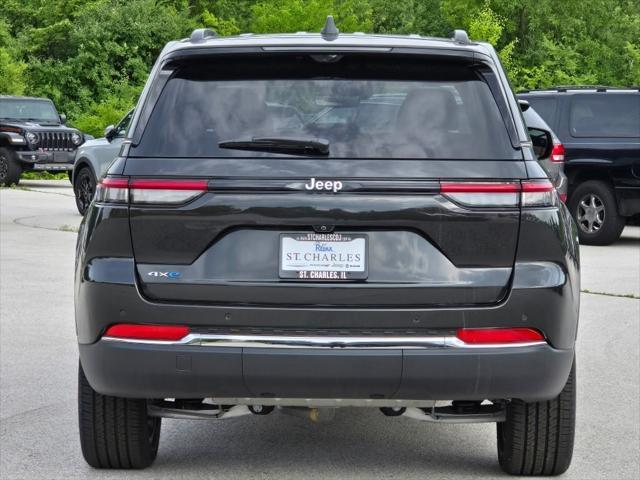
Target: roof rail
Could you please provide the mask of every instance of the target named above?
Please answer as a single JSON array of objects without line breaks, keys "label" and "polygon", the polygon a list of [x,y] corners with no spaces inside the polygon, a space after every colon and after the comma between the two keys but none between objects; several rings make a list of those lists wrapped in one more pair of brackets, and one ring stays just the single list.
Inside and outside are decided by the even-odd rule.
[{"label": "roof rail", "polygon": [[332,15],[328,15],[326,19],[325,25],[321,31],[321,35],[323,39],[328,41],[332,41],[338,38],[339,33],[339,29],[337,28]]},{"label": "roof rail", "polygon": [[453,40],[457,43],[464,45],[468,45],[471,43],[468,35],[466,31],[462,29],[455,29],[453,32],[452,40]]},{"label": "roof rail", "polygon": [[524,93],[558,91],[556,92],[564,93],[571,90],[594,90],[597,92],[603,92],[619,90],[640,90],[640,86],[619,87],[615,87],[599,85],[576,85],[574,86],[569,85],[565,86],[555,86],[543,88],[525,89],[520,90],[516,93]]},{"label": "roof rail", "polygon": [[209,28],[202,28],[198,29],[195,29],[190,36],[190,42],[195,43],[201,42],[209,38],[218,37],[217,33],[213,30]]}]

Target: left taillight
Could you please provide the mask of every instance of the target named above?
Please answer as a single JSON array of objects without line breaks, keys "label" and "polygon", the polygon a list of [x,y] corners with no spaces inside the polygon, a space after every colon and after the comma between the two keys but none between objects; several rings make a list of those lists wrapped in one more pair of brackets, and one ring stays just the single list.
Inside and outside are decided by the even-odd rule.
[{"label": "left taillight", "polygon": [[208,181],[199,179],[150,179],[138,178],[132,179],[112,177],[106,177],[98,186],[96,197],[98,202],[107,203],[119,203],[172,205],[183,204],[199,196],[208,190]]},{"label": "left taillight", "polygon": [[102,203],[109,203],[124,204],[128,203],[129,196],[128,195],[128,187],[129,181],[127,178],[105,177],[98,185],[96,189],[96,201]]}]

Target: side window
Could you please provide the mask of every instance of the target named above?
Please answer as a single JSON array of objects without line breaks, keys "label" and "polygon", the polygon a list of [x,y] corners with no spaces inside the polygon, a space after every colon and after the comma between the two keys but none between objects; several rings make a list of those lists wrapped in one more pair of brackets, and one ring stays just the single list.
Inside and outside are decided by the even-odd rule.
[{"label": "side window", "polygon": [[133,111],[130,111],[121,121],[117,126],[116,129],[117,134],[116,132],[115,138],[123,138],[126,134],[129,124],[133,115]]},{"label": "side window", "polygon": [[571,102],[570,119],[570,132],[573,137],[607,137],[640,138],[640,94],[634,94],[611,93],[609,94],[578,94],[574,95]]},{"label": "side window", "polygon": [[556,128],[557,112],[557,99],[552,97],[536,97],[527,98],[530,104],[535,110],[553,130]]}]

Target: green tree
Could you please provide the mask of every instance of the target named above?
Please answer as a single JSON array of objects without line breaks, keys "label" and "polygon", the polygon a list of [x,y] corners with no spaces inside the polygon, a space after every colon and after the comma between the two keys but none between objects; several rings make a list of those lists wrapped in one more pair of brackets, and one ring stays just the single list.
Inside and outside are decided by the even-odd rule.
[{"label": "green tree", "polygon": [[73,22],[67,19],[48,26],[28,29],[20,35],[25,44],[25,55],[28,65],[26,72],[29,90],[32,94],[48,96],[74,116],[83,111],[88,105],[109,97],[117,86],[124,84],[138,87],[144,84],[150,68],[161,49],[168,41],[188,35],[196,23],[189,16],[187,2],[157,2],[153,0],[99,0],[87,4],[76,14]]},{"label": "green tree", "polygon": [[252,17],[251,28],[253,32],[258,33],[308,31],[313,32],[319,32],[325,22],[327,15],[333,15],[340,30],[344,32],[365,31],[371,31],[373,26],[371,4],[365,0],[274,0],[257,2],[252,8]]},{"label": "green tree", "polygon": [[24,92],[25,86],[23,76],[26,65],[17,58],[15,42],[11,36],[6,22],[0,19],[0,94],[14,94],[19,95]]}]

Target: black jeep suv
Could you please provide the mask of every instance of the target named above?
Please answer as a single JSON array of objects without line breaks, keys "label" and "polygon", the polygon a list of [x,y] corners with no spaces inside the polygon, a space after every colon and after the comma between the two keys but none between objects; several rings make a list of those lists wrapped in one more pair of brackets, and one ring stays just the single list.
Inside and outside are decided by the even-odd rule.
[{"label": "black jeep suv", "polygon": [[[341,407],[376,407],[384,414],[434,422],[497,422],[498,459],[505,472],[528,475],[556,475],[569,468],[573,447],[575,400],[574,350],[579,306],[579,268],[577,232],[569,214],[535,157],[547,157],[553,145],[549,132],[529,135],[493,47],[472,41],[460,30],[452,40],[410,36],[340,35],[329,20],[322,34],[254,35],[220,38],[206,29],[166,46],[152,70],[119,155],[100,184],[79,231],[76,276],[76,320],[80,354],[79,387],[80,440],[86,462],[100,468],[144,468],[153,462],[157,451],[162,417],[223,419],[240,415],[293,411],[317,420]],[[320,121],[316,119],[331,106],[342,112]]]},{"label": "black jeep suv", "polygon": [[66,117],[58,113],[52,101],[45,98],[0,96],[0,185],[18,184],[23,171],[48,171],[52,172],[63,171],[72,172],[75,151],[84,141],[84,136],[79,130],[65,126]]},{"label": "black jeep suv", "polygon": [[627,221],[631,216],[640,214],[640,87],[631,89],[604,87],[558,87],[546,90],[527,91],[517,96],[529,102],[557,134],[565,148],[565,173],[569,180],[568,197],[568,206],[579,228],[579,240],[584,244],[605,245],[615,242],[619,237]]}]

